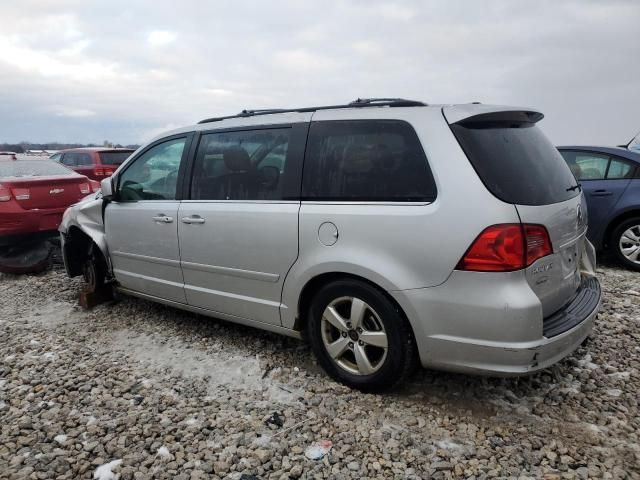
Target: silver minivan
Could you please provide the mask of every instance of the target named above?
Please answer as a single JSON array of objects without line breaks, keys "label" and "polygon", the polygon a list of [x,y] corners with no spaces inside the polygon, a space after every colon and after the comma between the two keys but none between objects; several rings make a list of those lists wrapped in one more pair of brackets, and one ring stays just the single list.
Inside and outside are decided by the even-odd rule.
[{"label": "silver minivan", "polygon": [[427,368],[496,375],[519,375],[546,368],[574,351],[588,336],[600,305],[601,290],[594,274],[595,252],[585,237],[588,215],[581,189],[561,156],[536,125],[544,115],[530,109],[475,104],[433,105],[402,99],[361,99],[346,105],[285,110],[249,111],[230,117],[212,118],[158,137],[132,154],[110,179],[102,181],[102,192],[68,209],[60,228],[66,270],[70,276],[83,275],[92,289],[112,284],[118,291],[187,310],[307,340],[328,375],[353,387],[374,392],[389,388],[404,380],[417,360]]}]

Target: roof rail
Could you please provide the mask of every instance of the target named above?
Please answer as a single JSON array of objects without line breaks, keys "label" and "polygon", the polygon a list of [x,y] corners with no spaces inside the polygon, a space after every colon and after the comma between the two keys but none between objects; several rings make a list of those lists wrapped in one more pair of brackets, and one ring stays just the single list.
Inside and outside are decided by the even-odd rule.
[{"label": "roof rail", "polygon": [[383,106],[390,107],[402,107],[427,106],[428,104],[418,101],[399,98],[367,98],[363,99],[359,98],[347,104],[286,109],[248,109],[242,110],[239,114],[227,116],[207,118],[198,122],[199,124],[215,122],[235,118],[239,118],[279,113],[306,112],[313,112],[319,110],[371,107],[379,107]]}]

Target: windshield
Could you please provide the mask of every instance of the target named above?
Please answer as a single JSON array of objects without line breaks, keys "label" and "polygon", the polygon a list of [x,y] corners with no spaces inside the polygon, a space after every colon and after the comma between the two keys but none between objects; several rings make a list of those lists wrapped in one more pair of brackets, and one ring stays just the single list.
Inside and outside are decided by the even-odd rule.
[{"label": "windshield", "polygon": [[28,160],[24,161],[0,162],[0,178],[5,177],[30,177],[70,175],[74,175],[75,172],[55,162],[47,160]]}]

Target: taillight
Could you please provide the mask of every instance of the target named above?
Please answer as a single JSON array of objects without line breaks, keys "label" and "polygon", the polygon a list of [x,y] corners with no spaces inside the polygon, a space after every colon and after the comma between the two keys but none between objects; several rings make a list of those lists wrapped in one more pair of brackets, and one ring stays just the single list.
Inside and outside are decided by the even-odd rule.
[{"label": "taillight", "polygon": [[99,182],[93,180],[89,180],[91,187],[93,193],[98,192],[101,188],[101,186]]},{"label": "taillight", "polygon": [[6,202],[11,200],[11,193],[9,189],[1,184],[0,185],[0,202]]},{"label": "taillight", "polygon": [[114,171],[113,169],[105,168],[104,171],[104,175],[106,176],[110,176],[112,175]]},{"label": "taillight", "polygon": [[90,185],[88,183],[84,183],[79,185],[80,190],[81,194],[89,194],[91,191]]},{"label": "taillight", "polygon": [[96,167],[94,169],[94,175],[97,176],[104,176],[104,170],[102,168]]},{"label": "taillight", "polygon": [[30,192],[28,188],[13,188],[12,190],[13,196],[14,196],[16,200],[29,200],[30,196]]},{"label": "taillight", "polygon": [[552,248],[548,233],[545,227],[541,225],[523,224],[497,224],[489,227],[482,231],[455,268],[460,270],[481,271],[512,271],[522,269],[530,265],[538,259],[552,253]]}]

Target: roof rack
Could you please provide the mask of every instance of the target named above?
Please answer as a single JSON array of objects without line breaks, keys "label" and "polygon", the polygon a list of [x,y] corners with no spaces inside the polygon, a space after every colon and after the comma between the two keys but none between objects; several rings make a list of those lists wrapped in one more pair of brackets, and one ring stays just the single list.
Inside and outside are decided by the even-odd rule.
[{"label": "roof rack", "polygon": [[427,106],[428,104],[418,101],[399,98],[359,98],[347,104],[325,106],[309,107],[286,109],[249,109],[242,110],[239,114],[227,116],[207,118],[198,122],[200,124],[220,121],[235,118],[239,118],[279,113],[306,112],[311,112],[319,110],[372,107],[378,107],[382,106],[391,107],[402,107]]}]

